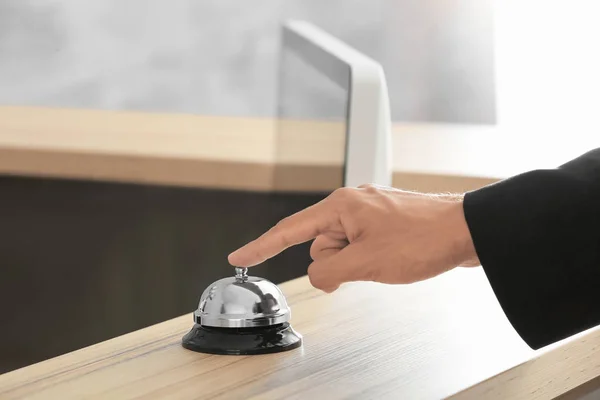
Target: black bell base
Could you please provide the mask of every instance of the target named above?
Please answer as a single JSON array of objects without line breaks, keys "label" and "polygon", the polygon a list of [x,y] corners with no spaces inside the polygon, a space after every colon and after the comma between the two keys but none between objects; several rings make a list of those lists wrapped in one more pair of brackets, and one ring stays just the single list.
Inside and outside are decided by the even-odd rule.
[{"label": "black bell base", "polygon": [[302,346],[302,336],[293,330],[288,322],[267,327],[239,328],[220,328],[204,326],[197,324],[182,338],[182,347],[190,350],[203,353],[225,355],[253,355],[275,353],[294,349]]}]

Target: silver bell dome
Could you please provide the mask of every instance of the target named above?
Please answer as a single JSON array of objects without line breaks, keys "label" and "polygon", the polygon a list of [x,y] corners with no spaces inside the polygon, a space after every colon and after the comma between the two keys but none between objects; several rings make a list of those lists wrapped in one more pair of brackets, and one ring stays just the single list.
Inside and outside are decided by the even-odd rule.
[{"label": "silver bell dome", "polygon": [[233,328],[264,327],[279,324],[290,321],[291,313],[284,296],[280,289],[273,283],[265,279],[247,275],[247,268],[237,268],[235,277],[224,278],[215,282],[205,289],[200,299],[199,306],[194,313],[194,321],[203,326]]}]

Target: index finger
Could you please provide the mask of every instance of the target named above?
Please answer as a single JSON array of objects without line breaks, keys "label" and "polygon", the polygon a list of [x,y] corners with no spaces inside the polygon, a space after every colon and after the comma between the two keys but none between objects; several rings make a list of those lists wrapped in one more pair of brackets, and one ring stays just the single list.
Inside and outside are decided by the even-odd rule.
[{"label": "index finger", "polygon": [[330,226],[332,221],[335,217],[333,208],[329,207],[327,202],[324,200],[282,220],[269,230],[258,238],[235,251],[228,256],[228,260],[231,265],[241,267],[250,267],[261,263],[290,247],[313,239]]}]

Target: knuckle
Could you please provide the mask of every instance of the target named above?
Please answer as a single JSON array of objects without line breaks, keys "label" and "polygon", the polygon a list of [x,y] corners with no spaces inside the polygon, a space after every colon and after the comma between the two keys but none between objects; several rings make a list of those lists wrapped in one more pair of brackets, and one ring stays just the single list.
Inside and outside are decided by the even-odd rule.
[{"label": "knuckle", "polygon": [[338,212],[345,210],[352,207],[359,199],[357,196],[359,192],[356,188],[345,187],[335,190],[331,197],[332,203],[331,203]]},{"label": "knuckle", "polygon": [[289,225],[289,216],[277,222],[272,229],[272,233],[276,236],[278,243],[283,246],[287,247],[292,244],[289,238],[289,233],[287,229]]},{"label": "knuckle", "polygon": [[372,183],[368,183],[368,184],[361,185],[361,188],[365,190],[368,193],[376,193],[381,188],[377,185]]},{"label": "knuckle", "polygon": [[279,234],[279,242],[282,248],[287,248],[293,245],[292,241],[289,236],[285,231],[281,231]]},{"label": "knuckle", "polygon": [[324,276],[319,271],[318,265],[314,262],[310,264],[310,265],[307,272],[308,274],[309,280],[312,286],[316,288],[321,290],[325,287],[325,283]]},{"label": "knuckle", "polygon": [[339,288],[339,283],[335,282],[331,277],[326,274],[322,273],[322,268],[315,261],[308,267],[308,274],[309,280],[312,286],[327,293],[331,293]]},{"label": "knuckle", "polygon": [[343,187],[335,190],[332,195],[334,197],[344,199],[348,198],[354,195],[355,191],[355,189],[348,187]]},{"label": "knuckle", "polygon": [[339,285],[334,285],[336,286],[331,286],[324,289],[322,290],[327,293],[332,293],[338,289],[339,287]]},{"label": "knuckle", "polygon": [[285,217],[277,222],[274,227],[274,230],[278,231],[284,228],[288,225],[289,221],[289,217]]},{"label": "knuckle", "polygon": [[308,276],[310,282],[313,287],[318,288],[319,282],[317,278],[317,274],[315,274],[315,266],[314,262],[309,265],[307,272]]}]

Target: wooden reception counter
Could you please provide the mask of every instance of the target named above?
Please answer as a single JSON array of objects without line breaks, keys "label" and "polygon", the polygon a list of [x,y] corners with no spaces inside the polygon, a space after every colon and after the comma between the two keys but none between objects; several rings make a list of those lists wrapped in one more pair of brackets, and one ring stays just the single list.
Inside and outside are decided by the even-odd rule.
[{"label": "wooden reception counter", "polygon": [[[135,398],[364,398],[547,399],[556,397],[600,376],[600,332],[596,328],[534,353],[515,333],[499,306],[481,268],[456,270],[429,281],[407,286],[390,286],[365,283],[349,284],[330,296],[311,288],[305,277],[281,285],[292,307],[294,327],[304,335],[304,348],[281,354],[247,357],[201,355],[180,348],[180,339],[193,324],[189,314],[0,376],[0,399]],[[283,168],[300,191],[328,188],[340,171],[341,155],[326,150],[339,147],[340,136],[293,138],[291,150],[315,150],[281,153],[273,120],[127,112],[7,107],[0,107],[0,174],[57,177],[257,191],[279,190],[273,178],[274,168]],[[547,140],[544,153],[534,139],[489,127],[396,124],[394,128],[394,187],[427,191],[461,191],[476,188],[521,171],[554,166],[594,146],[580,141]]]},{"label": "wooden reception counter", "polygon": [[456,270],[428,281],[406,286],[391,286],[368,283],[347,284],[331,296],[313,289],[305,277],[281,285],[292,309],[292,324],[304,337],[304,347],[284,353],[256,356],[223,356],[194,353],[181,347],[180,340],[193,324],[190,314],[0,376],[0,399],[76,399],[80,398],[209,399],[341,398],[416,399],[550,399],[560,395],[600,374],[600,331],[594,330],[537,352],[530,350],[515,333],[505,317],[488,285],[481,268]]}]

